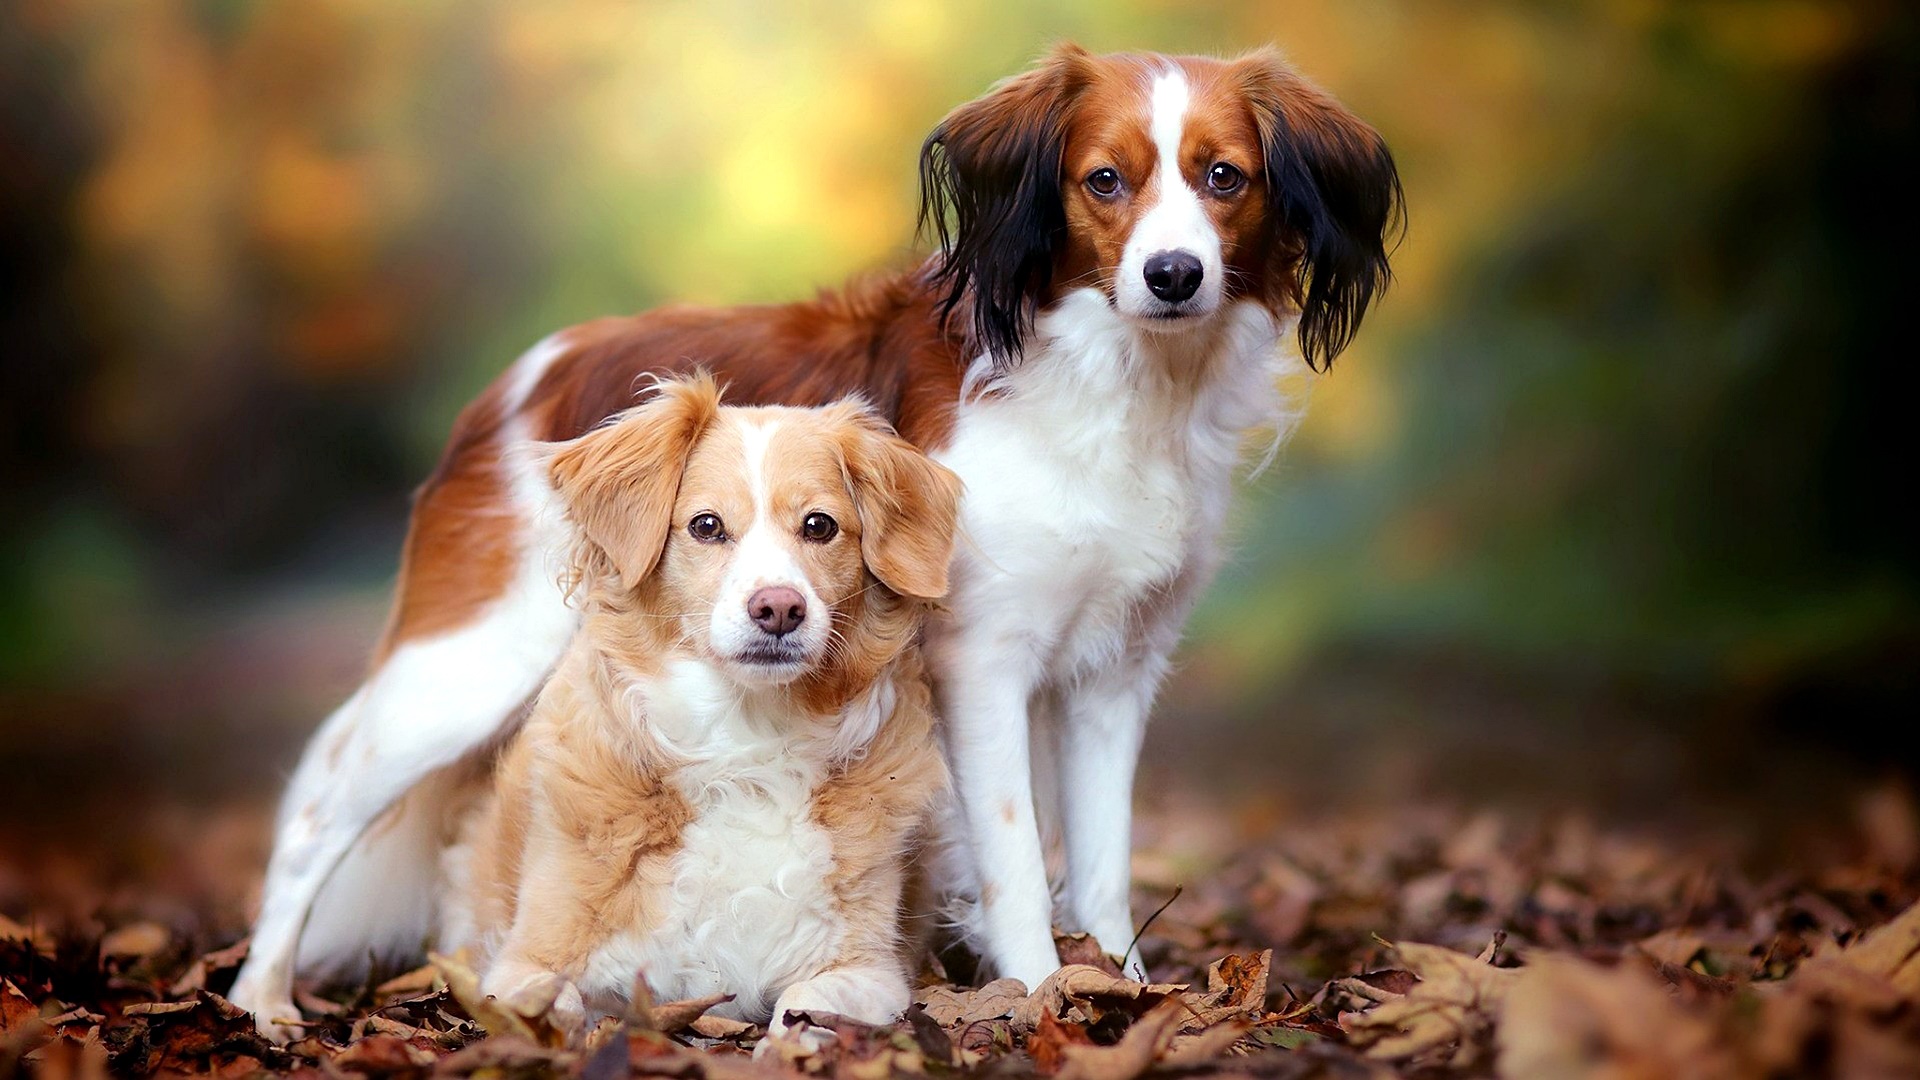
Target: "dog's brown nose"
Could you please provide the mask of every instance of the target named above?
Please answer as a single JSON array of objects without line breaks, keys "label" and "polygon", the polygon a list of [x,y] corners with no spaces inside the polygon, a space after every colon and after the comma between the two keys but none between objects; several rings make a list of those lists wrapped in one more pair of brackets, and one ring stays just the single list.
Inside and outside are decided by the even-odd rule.
[{"label": "dog's brown nose", "polygon": [[751,619],[765,632],[778,636],[791,632],[804,622],[806,614],[805,600],[797,590],[789,587],[778,586],[761,588],[751,595],[747,603],[747,610]]}]

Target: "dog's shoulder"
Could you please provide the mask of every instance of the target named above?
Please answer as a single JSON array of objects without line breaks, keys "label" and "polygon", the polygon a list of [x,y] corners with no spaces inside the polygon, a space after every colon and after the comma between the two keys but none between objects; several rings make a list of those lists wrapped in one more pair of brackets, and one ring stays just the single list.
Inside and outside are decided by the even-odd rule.
[{"label": "dog's shoulder", "polygon": [[524,758],[529,794],[565,835],[600,849],[640,852],[673,848],[694,813],[671,778],[671,765],[648,731],[644,717],[621,714],[637,707],[634,696],[614,694],[597,676],[586,649],[577,649],[555,672],[506,759]]},{"label": "dog's shoulder", "polygon": [[891,715],[885,718],[861,753],[849,756],[820,786],[814,797],[814,819],[830,832],[911,832],[948,784],[947,768],[936,738],[931,691],[917,646],[908,648],[887,670],[893,700]]}]

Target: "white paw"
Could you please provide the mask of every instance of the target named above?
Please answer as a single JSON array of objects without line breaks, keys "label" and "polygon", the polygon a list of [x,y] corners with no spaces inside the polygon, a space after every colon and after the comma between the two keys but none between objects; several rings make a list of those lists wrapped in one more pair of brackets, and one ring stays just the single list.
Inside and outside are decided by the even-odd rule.
[{"label": "white paw", "polygon": [[262,1036],[279,1045],[285,1045],[304,1036],[304,1028],[291,1027],[274,1022],[280,1020],[299,1021],[302,1017],[302,1013],[289,998],[242,1001],[236,998],[231,1001],[253,1014],[256,1027]]},{"label": "white paw", "polygon": [[529,967],[510,967],[490,972],[482,987],[483,992],[493,997],[511,1012],[526,1018],[544,1018],[555,1028],[572,1032],[585,1030],[586,1012],[583,998],[577,986],[559,973]]},{"label": "white paw", "polygon": [[997,966],[999,976],[1016,979],[1030,987],[1037,987],[1061,967],[1057,954],[1045,957],[1035,956]]},{"label": "white paw", "polygon": [[[837,1035],[832,1029],[810,1025],[780,1026],[776,1029],[770,1028],[768,1036],[756,1045],[753,1055],[756,1061],[777,1060],[793,1061],[818,1055],[837,1041]],[[779,1024],[779,1015],[774,1022]]]},{"label": "white paw", "polygon": [[1131,927],[1124,924],[1113,924],[1091,932],[1105,954],[1115,959],[1125,976],[1134,979],[1143,968],[1138,950],[1134,948],[1123,955],[1119,951],[1134,943],[1134,932]]},{"label": "white paw", "polygon": [[260,978],[250,965],[243,968],[228,994],[228,1000],[253,1015],[257,1030],[266,1038],[282,1046],[303,1035],[302,1029],[289,1027],[274,1022],[280,1020],[301,1020],[303,1015],[291,1000],[290,987],[284,986],[276,988],[264,984],[274,980]]}]

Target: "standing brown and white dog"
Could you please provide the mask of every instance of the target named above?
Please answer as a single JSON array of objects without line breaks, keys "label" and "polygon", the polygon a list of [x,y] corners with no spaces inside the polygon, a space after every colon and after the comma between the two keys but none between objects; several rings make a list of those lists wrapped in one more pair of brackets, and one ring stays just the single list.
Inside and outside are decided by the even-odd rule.
[{"label": "standing brown and white dog", "polygon": [[966,483],[948,615],[930,625],[928,655],[960,812],[946,889],[969,902],[967,928],[993,968],[1034,984],[1057,967],[1041,825],[1057,817],[1066,853],[1063,922],[1121,950],[1133,936],[1128,904],[1131,783],[1146,716],[1187,614],[1219,561],[1219,541],[1244,432],[1291,422],[1276,379],[1293,362],[1283,340],[1294,331],[1306,363],[1322,369],[1343,349],[1388,276],[1387,245],[1402,199],[1393,161],[1377,133],[1266,50],[1233,61],[1136,53],[1096,56],[1068,45],[943,120],[922,156],[924,215],[944,249],[922,268],[862,281],[804,304],[718,310],[672,308],[565,330],[530,350],[466,411],[414,510],[391,621],[367,681],[319,731],[291,781],[248,960],[232,996],[263,1020],[290,1015],[293,972],[338,969],[384,944],[413,945],[423,924],[401,918],[370,926],[362,911],[431,910],[397,903],[406,882],[432,880],[431,798],[399,800],[499,738],[552,667],[579,623],[555,583],[555,492],[511,452],[521,441],[572,439],[630,404],[644,375],[706,365],[726,380],[736,402],[814,405],[857,393]]},{"label": "standing brown and white dog", "polygon": [[473,948],[483,971],[482,989],[530,1012],[549,1002],[563,1027],[622,1012],[638,975],[663,999],[732,994],[720,1010],[782,1030],[789,1010],[825,1012],[883,1024],[910,1003],[901,907],[907,859],[947,781],[920,654],[920,627],[931,600],[945,594],[959,494],[958,479],[890,431],[864,407],[720,409],[712,380],[666,381],[650,401],[580,438],[535,452],[576,529],[573,595],[583,623],[447,852],[447,901],[436,935],[442,948]]}]

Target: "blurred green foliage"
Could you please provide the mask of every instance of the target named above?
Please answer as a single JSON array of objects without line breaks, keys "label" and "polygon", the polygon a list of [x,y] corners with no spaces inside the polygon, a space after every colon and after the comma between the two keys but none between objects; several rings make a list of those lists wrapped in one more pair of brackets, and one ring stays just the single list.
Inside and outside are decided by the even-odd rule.
[{"label": "blurred green foliage", "polygon": [[0,333],[10,344],[0,391],[0,686],[61,688],[191,653],[198,630],[257,597],[377,591],[391,573],[408,489],[430,466],[455,410],[529,342],[570,321],[662,303],[785,299],[912,253],[914,153],[938,116],[1064,37],[1098,48],[1233,51],[1271,41],[1383,130],[1401,160],[1412,209],[1394,291],[1314,398],[1307,425],[1242,506],[1239,553],[1196,625],[1192,649],[1221,701],[1254,711],[1316,656],[1351,643],[1715,694],[1771,710],[1807,685],[1841,688],[1851,702],[1912,705],[1917,620],[1911,490],[1893,373],[1903,343],[1916,93],[1915,19],[1901,4],[1868,2],[1248,3],[1189,6],[1139,0],[983,4],[395,3],[355,0],[286,4],[23,0],[0,11],[0,224],[7,236]]},{"label": "blurred green foliage", "polygon": [[[1920,82],[1913,21],[1906,16],[1853,24],[1859,36],[1813,62],[1800,52],[1753,57],[1678,12],[1640,28],[1649,59],[1578,168],[1553,179],[1464,252],[1444,304],[1389,343],[1400,421],[1388,446],[1360,463],[1308,459],[1259,506],[1239,568],[1206,623],[1256,684],[1276,652],[1350,638],[1412,642],[1633,683],[1728,689],[1762,708],[1785,706],[1806,680],[1853,709],[1851,725],[1896,716],[1913,702],[1917,532],[1897,493],[1912,487],[1894,361],[1906,330],[1907,252],[1889,229],[1904,217]],[[1291,618],[1260,617],[1277,596]]]}]

